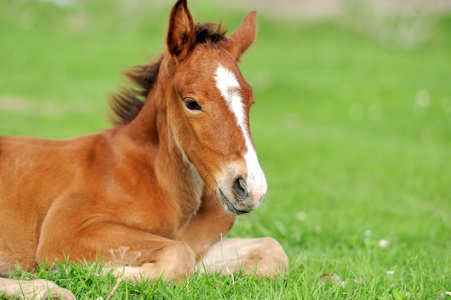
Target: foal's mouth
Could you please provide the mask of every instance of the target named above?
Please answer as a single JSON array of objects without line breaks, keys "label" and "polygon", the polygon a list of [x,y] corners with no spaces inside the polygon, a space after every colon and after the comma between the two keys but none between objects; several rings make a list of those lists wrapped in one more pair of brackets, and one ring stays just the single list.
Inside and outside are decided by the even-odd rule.
[{"label": "foal's mouth", "polygon": [[253,210],[252,209],[248,210],[239,210],[235,208],[235,207],[225,195],[222,191],[223,190],[219,189],[220,195],[220,199],[222,203],[226,205],[227,209],[231,214],[236,215],[241,215],[249,213]]}]

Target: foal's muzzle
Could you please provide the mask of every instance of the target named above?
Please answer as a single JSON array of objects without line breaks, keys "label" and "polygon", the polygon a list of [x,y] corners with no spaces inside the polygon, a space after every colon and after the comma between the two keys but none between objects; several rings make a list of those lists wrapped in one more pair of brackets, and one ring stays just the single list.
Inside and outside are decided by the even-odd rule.
[{"label": "foal's muzzle", "polygon": [[230,214],[236,216],[245,214],[255,210],[263,199],[266,191],[266,189],[262,191],[261,189],[256,188],[252,188],[241,175],[230,182],[218,182],[218,191],[220,200],[225,211]]}]

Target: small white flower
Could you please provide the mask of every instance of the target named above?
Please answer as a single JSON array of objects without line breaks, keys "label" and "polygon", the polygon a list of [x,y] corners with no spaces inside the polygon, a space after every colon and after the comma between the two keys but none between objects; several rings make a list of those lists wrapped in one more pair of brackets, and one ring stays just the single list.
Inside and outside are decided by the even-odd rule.
[{"label": "small white flower", "polygon": [[378,242],[379,247],[383,247],[383,248],[387,247],[388,243],[389,243],[388,240],[383,239]]},{"label": "small white flower", "polygon": [[103,300],[103,297],[99,296],[101,297],[97,297],[96,300]]},{"label": "small white flower", "polygon": [[366,230],[364,233],[364,234],[366,237],[370,237],[372,235],[372,231],[370,230]]},{"label": "small white flower", "polygon": [[332,273],[331,275],[332,281],[337,282],[341,281],[340,280],[340,277],[336,274]]},{"label": "small white flower", "polygon": [[303,221],[307,218],[307,214],[303,211],[299,211],[297,214],[297,218],[302,221]]},{"label": "small white flower", "polygon": [[448,296],[451,296],[451,291],[447,291],[444,293]]},{"label": "small white flower", "polygon": [[386,274],[389,275],[394,275],[394,271],[386,271]]}]

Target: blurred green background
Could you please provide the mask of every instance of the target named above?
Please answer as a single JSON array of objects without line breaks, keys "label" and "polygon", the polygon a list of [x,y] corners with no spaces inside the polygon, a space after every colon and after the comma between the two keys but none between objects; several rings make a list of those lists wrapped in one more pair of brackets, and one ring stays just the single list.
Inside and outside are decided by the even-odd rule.
[{"label": "blurred green background", "polygon": [[[318,1],[322,5],[304,6],[313,1],[216,1],[199,0],[188,3],[195,21],[220,21],[233,31],[252,7],[258,10],[259,33],[255,44],[244,57],[240,68],[254,90],[256,101],[251,113],[251,128],[255,144],[269,183],[269,191],[262,208],[252,215],[239,220],[229,236],[242,237],[273,236],[281,242],[290,258],[290,281],[302,279],[314,286],[307,294],[316,297],[315,291],[325,292],[318,277],[324,273],[337,273],[345,283],[341,297],[397,297],[395,291],[413,298],[441,297],[451,286],[451,11],[435,5],[415,6],[413,2],[399,1],[387,6],[388,1]],[[0,135],[27,135],[59,139],[97,132],[109,126],[107,94],[126,84],[119,72],[153,59],[164,49],[164,36],[172,1],[62,1],[0,1]]]}]

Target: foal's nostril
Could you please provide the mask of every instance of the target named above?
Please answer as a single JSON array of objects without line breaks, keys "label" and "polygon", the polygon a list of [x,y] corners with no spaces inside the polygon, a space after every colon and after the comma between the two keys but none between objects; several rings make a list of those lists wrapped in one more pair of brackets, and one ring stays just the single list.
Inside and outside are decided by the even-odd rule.
[{"label": "foal's nostril", "polygon": [[237,198],[244,199],[248,197],[248,193],[246,184],[243,178],[242,177],[238,177],[233,183],[232,189],[233,193]]}]

